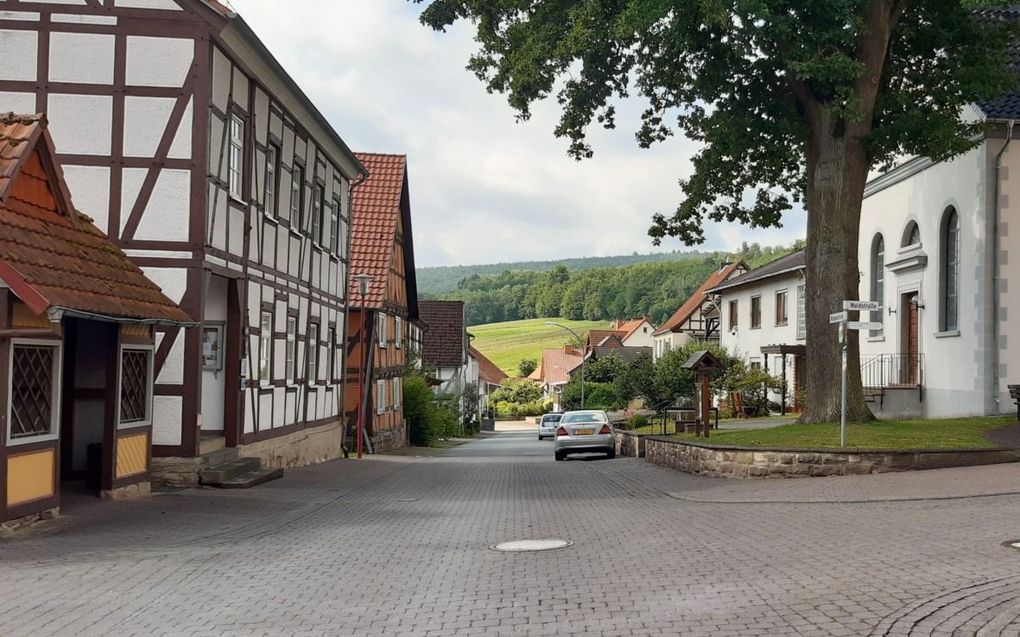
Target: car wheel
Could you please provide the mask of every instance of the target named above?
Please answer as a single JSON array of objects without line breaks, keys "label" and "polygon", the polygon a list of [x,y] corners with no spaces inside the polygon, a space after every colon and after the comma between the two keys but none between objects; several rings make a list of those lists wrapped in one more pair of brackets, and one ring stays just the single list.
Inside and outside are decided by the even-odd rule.
[{"label": "car wheel", "polygon": [[541,441],[545,438],[543,436],[539,435],[538,438],[539,441]]},{"label": "car wheel", "polygon": [[606,455],[608,460],[609,459],[614,459],[616,454],[615,448],[612,448],[608,450]]},{"label": "car wheel", "polygon": [[566,458],[564,453],[560,451],[556,451],[555,454],[555,460],[558,461],[562,461]]}]

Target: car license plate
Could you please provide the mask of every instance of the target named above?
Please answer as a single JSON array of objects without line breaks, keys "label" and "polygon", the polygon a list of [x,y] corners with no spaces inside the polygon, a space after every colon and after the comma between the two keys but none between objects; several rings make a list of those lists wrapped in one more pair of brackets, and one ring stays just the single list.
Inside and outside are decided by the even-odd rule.
[{"label": "car license plate", "polygon": [[574,430],[575,435],[586,436],[594,434],[594,429],[590,428],[580,428]]}]

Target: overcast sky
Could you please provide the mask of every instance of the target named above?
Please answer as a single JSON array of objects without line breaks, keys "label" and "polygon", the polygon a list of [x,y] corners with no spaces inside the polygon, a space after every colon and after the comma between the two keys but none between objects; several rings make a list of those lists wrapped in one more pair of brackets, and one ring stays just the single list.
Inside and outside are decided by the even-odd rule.
[{"label": "overcast sky", "polygon": [[[487,95],[483,84],[464,68],[474,47],[471,25],[461,24],[446,33],[435,33],[417,22],[422,6],[399,0],[231,0],[233,4],[354,150],[408,154],[417,266],[473,264],[649,252],[654,249],[647,234],[653,212],[672,212],[681,198],[678,180],[690,174],[694,143],[679,138],[645,151],[634,140],[641,105],[636,102],[622,110],[616,130],[592,132],[596,157],[579,163],[566,156],[567,143],[552,136],[558,113],[555,102],[539,105],[530,121],[518,124],[503,95]],[[734,250],[744,241],[768,244],[789,243],[804,236],[804,214],[790,212],[783,230],[753,231],[734,225],[711,226],[704,249]],[[659,251],[684,248],[678,241],[665,241]]]}]

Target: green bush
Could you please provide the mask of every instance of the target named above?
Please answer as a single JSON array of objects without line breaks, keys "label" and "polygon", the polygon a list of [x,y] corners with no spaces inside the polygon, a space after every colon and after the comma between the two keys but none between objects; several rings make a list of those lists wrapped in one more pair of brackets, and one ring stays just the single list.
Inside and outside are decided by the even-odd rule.
[{"label": "green bush", "polygon": [[523,404],[542,400],[543,394],[542,390],[538,385],[531,381],[526,379],[509,379],[502,384],[499,388],[492,393],[491,400],[501,402]]},{"label": "green bush", "polygon": [[628,421],[628,428],[631,430],[637,430],[649,426],[649,419],[645,416],[640,414],[636,414],[631,417]]},{"label": "green bush", "polygon": [[440,440],[461,435],[461,428],[457,397],[446,395],[437,396],[422,375],[411,374],[405,377],[403,384],[403,407],[410,431],[411,444],[417,446],[428,446],[434,444]]}]

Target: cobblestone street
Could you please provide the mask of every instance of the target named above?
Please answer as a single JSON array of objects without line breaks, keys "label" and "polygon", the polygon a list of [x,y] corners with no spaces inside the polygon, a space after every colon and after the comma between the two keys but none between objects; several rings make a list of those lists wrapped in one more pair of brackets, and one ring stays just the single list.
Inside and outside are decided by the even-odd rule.
[{"label": "cobblestone street", "polygon": [[[290,471],[284,479],[249,491],[188,490],[125,503],[75,501],[47,533],[0,542],[0,635],[474,635],[479,634],[720,635],[956,635],[1020,633],[1020,552],[1002,543],[1020,538],[1019,467],[1009,466],[850,478],[756,482],[691,477],[630,459],[553,462],[552,442],[538,442],[531,433],[502,433],[435,454],[383,456]],[[488,548],[500,541],[556,538],[575,542],[569,549],[539,553],[501,554]]]}]

